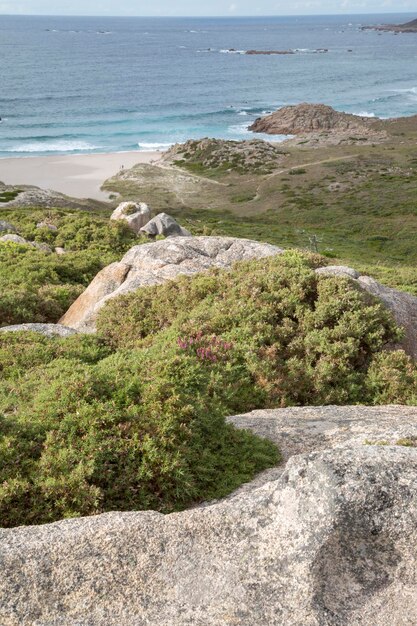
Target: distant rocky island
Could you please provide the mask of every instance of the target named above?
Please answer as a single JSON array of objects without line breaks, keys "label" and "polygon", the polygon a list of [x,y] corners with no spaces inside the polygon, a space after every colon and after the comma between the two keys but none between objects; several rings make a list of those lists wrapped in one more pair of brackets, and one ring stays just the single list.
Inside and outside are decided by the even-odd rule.
[{"label": "distant rocky island", "polygon": [[362,27],[362,30],[370,30],[390,32],[399,33],[417,33],[417,18],[411,21],[403,24],[395,25],[391,24],[370,26],[366,26]]},{"label": "distant rocky island", "polygon": [[[243,51],[239,51],[234,48],[229,48],[226,52],[233,54],[233,53],[237,53],[254,56],[257,55],[263,56],[284,55],[292,55],[303,52],[301,49],[274,50],[262,50],[252,49]],[[318,48],[309,52],[314,53],[327,53],[329,50],[326,48]]]}]

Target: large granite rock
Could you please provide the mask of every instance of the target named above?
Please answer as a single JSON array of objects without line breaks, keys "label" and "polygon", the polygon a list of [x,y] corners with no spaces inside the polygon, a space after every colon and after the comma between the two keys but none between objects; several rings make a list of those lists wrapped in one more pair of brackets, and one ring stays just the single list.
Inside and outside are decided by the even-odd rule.
[{"label": "large granite rock", "polygon": [[94,332],[97,313],[109,298],[134,291],[140,287],[159,284],[175,278],[182,274],[192,275],[214,267],[227,268],[237,261],[271,256],[281,253],[281,249],[271,245],[248,240],[225,237],[203,237],[176,237],[133,247],[119,263],[113,263],[99,272],[87,289],[80,296],[61,319],[59,323],[86,332]]},{"label": "large granite rock", "polygon": [[385,306],[391,311],[398,325],[402,327],[405,332],[405,336],[400,345],[408,354],[417,360],[417,297],[407,293],[390,288],[381,284],[369,276],[362,275],[354,269],[343,266],[330,266],[317,269],[316,272],[323,275],[336,275],[353,279],[358,286],[368,292],[380,299]]},{"label": "large granite rock", "polygon": [[21,331],[33,332],[44,335],[48,337],[53,337],[58,336],[65,337],[77,334],[76,330],[59,324],[37,323],[26,323],[24,324],[1,327],[0,332],[23,332]]},{"label": "large granite rock", "polygon": [[4,626],[255,626],[411,626],[417,623],[417,483],[417,449],[394,445],[367,445],[366,440],[396,444],[399,436],[417,437],[416,408],[386,407],[329,407],[258,412],[230,419],[236,423],[270,435],[288,455],[299,452],[305,453],[291,457],[278,476],[265,478],[263,484],[252,483],[225,500],[180,513],[164,516],[153,512],[117,513],[41,526],[0,531],[0,623]]},{"label": "large granite rock", "polygon": [[191,233],[180,225],[173,217],[165,213],[161,213],[156,216],[140,229],[141,232],[149,236],[154,238],[158,236],[173,237],[192,237]]},{"label": "large granite rock", "polygon": [[126,222],[130,229],[134,232],[138,234],[141,228],[147,224],[151,217],[151,210],[146,203],[122,202],[113,212],[110,219],[114,221],[122,221]]}]

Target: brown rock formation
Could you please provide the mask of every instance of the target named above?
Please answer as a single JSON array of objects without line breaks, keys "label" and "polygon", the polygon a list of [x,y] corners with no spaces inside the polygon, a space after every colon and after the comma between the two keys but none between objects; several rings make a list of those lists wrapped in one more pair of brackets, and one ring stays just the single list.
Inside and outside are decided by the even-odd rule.
[{"label": "brown rock formation", "polygon": [[334,131],[351,131],[363,133],[368,133],[370,128],[371,120],[367,118],[336,111],[332,107],[322,104],[313,104],[304,103],[297,105],[284,107],[269,115],[262,118],[258,118],[249,128],[249,130],[270,134],[291,135],[298,135],[298,134]]}]

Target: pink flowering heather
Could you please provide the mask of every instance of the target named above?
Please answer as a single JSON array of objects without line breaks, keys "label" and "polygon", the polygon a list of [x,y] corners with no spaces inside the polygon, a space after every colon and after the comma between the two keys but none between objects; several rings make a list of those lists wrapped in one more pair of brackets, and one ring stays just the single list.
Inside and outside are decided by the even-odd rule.
[{"label": "pink flowering heather", "polygon": [[227,353],[233,348],[233,344],[231,342],[227,342],[214,335],[211,337],[204,336],[200,330],[199,332],[186,338],[178,338],[177,342],[180,349],[185,351],[191,354],[195,354],[201,361],[215,362],[227,360]]}]

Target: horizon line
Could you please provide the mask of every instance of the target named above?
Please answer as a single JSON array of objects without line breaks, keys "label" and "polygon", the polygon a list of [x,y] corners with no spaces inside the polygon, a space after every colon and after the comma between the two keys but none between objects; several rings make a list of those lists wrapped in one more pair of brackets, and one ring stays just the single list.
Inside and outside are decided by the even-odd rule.
[{"label": "horizon line", "polygon": [[82,17],[129,18],[173,19],[179,19],[183,18],[190,19],[196,18],[201,19],[226,18],[234,19],[239,18],[257,18],[294,17],[327,17],[350,16],[397,15],[404,15],[417,14],[417,8],[413,11],[401,11],[397,12],[393,11],[386,11],[366,13],[316,13],[294,14],[267,14],[263,15],[245,14],[202,15],[125,15],[93,14],[89,15],[85,14],[68,14],[70,13],[60,14],[18,13],[0,13],[0,16],[15,17]]}]

